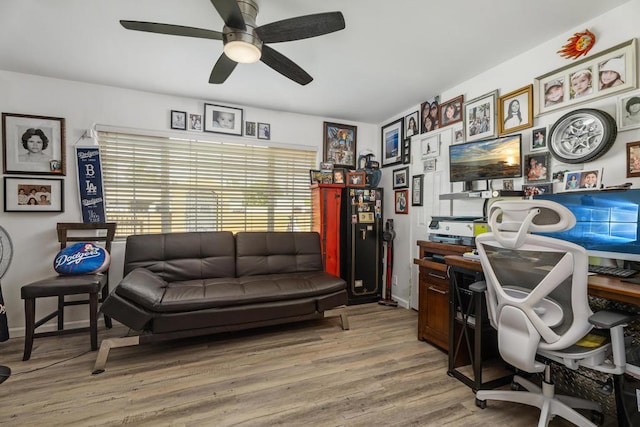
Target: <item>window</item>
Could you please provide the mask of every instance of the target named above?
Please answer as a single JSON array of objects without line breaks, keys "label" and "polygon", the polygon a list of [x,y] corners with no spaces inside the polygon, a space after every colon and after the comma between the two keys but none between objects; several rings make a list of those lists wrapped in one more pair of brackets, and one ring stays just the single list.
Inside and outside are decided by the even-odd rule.
[{"label": "window", "polygon": [[311,206],[309,184],[309,169],[313,169],[316,159],[316,151],[262,145],[243,142],[233,143],[100,131],[98,137],[103,165],[103,177],[107,219],[118,223],[117,236],[133,234],[190,231],[309,231],[311,227]]}]

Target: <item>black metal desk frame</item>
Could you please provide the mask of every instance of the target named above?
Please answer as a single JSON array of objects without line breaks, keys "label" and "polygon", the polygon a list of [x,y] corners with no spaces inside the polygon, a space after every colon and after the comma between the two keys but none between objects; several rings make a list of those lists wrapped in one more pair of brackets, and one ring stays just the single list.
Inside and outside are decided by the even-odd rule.
[{"label": "black metal desk frame", "polygon": [[[511,382],[513,374],[491,380],[483,383],[482,378],[483,361],[482,356],[482,342],[483,334],[496,334],[495,330],[483,319],[487,319],[484,292],[471,291],[465,286],[459,286],[460,276],[470,276],[474,282],[484,279],[483,273],[456,266],[450,265],[448,271],[450,280],[449,319],[449,333],[448,374],[456,378],[471,388],[475,391],[482,389],[492,389]],[[473,372],[473,378],[469,377],[456,368],[456,360],[460,355],[465,345]],[[459,333],[456,337],[456,324],[461,325]],[[471,342],[471,331],[473,331],[473,346]],[[468,299],[462,298],[463,293],[467,294]]]}]

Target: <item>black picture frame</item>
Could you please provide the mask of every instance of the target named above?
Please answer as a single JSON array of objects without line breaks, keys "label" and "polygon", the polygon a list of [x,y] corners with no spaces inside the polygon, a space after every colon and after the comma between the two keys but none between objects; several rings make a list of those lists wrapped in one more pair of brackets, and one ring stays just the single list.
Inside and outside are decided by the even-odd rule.
[{"label": "black picture frame", "polygon": [[187,114],[185,111],[181,111],[171,110],[170,125],[171,129],[182,130],[187,130]]},{"label": "black picture frame", "polygon": [[260,121],[257,125],[257,138],[260,139],[266,140],[270,140],[270,124],[264,123],[260,123]]},{"label": "black picture frame", "polygon": [[412,178],[412,206],[423,206],[423,193],[424,177],[424,173],[419,175],[414,175]]},{"label": "black picture frame", "polygon": [[407,188],[409,185],[409,166],[393,170],[393,189]]},{"label": "black picture frame", "polygon": [[204,132],[219,133],[233,135],[242,136],[243,126],[243,109],[213,104],[204,103]]},{"label": "black picture frame", "polygon": [[402,117],[386,125],[381,128],[381,143],[382,163],[382,167],[386,167],[402,163],[402,142],[404,139],[404,134],[403,130],[404,126],[404,120]]},{"label": "black picture frame", "polygon": [[[2,113],[3,166],[3,173],[8,174],[59,175],[66,175],[65,118],[9,113]],[[42,161],[35,161],[29,157],[31,152],[27,148],[27,141],[34,137],[42,142],[40,151],[36,154],[42,157]]]},{"label": "black picture frame", "polygon": [[402,164],[409,164],[411,161],[411,139],[410,137],[403,139],[402,150]]},{"label": "black picture frame", "polygon": [[[11,177],[4,177],[4,212],[11,212],[30,213],[43,212],[64,212],[64,182],[62,178]],[[33,205],[30,199],[34,199]]]},{"label": "black picture frame", "polygon": [[323,127],[323,161],[327,162],[331,162],[337,167],[342,167],[352,169],[356,169],[357,145],[357,126],[337,123],[324,122]]}]

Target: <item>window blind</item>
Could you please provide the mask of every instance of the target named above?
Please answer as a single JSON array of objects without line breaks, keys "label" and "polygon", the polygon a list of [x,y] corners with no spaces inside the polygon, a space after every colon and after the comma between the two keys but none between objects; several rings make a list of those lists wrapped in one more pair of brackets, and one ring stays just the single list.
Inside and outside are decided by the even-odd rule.
[{"label": "window blind", "polygon": [[311,231],[311,205],[309,183],[309,169],[313,169],[316,159],[316,151],[241,143],[218,142],[99,131],[98,140],[101,151],[107,220],[117,222],[117,236],[146,233],[194,231]]}]

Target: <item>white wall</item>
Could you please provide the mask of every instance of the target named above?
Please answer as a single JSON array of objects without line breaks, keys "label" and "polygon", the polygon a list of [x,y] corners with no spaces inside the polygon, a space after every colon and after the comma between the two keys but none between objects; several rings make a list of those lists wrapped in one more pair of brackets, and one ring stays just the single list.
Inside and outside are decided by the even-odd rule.
[{"label": "white wall", "polygon": [[[2,281],[2,289],[8,316],[11,337],[24,336],[24,320],[23,303],[20,297],[20,288],[24,284],[47,277],[53,273],[52,261],[59,248],[55,231],[56,223],[63,221],[82,221],[77,188],[77,173],[73,148],[84,132],[94,124],[184,134],[168,129],[171,109],[203,114],[204,102],[216,104],[216,100],[189,99],[118,88],[19,74],[0,70],[0,112],[39,115],[65,118],[67,175],[64,180],[65,204],[64,213],[12,213],[0,212],[0,223],[13,238],[14,258]],[[303,145],[318,149],[318,162],[322,160],[323,121],[346,123],[336,118],[311,116],[237,106],[244,109],[244,120],[271,123],[271,143]],[[357,150],[361,151],[368,148],[378,152],[378,128],[374,124],[346,122],[358,126]],[[121,279],[124,242],[116,242],[113,246],[113,261],[110,273],[111,289]],[[87,306],[67,307],[65,322],[88,323]],[[38,300],[36,309],[38,318],[55,309],[55,298]],[[225,140],[261,142],[255,138],[224,136]],[[212,139],[212,134],[199,134]]]},{"label": "white wall", "polygon": [[[588,29],[596,34],[597,41],[590,54],[594,54],[640,35],[636,22],[640,12],[640,0],[634,0],[576,28],[568,28],[565,33],[555,36],[545,43],[454,87],[442,91],[440,101],[446,101],[462,94],[466,101],[498,89],[499,96],[533,83],[534,78],[571,63],[556,53],[574,33]],[[418,252],[416,240],[427,240],[426,226],[431,215],[465,215],[482,216],[483,201],[479,199],[470,200],[442,201],[437,205],[437,192],[445,193],[462,191],[462,183],[448,184],[448,148],[451,138],[450,127],[442,130],[440,152],[436,173],[425,173],[425,202],[423,207],[409,207],[409,215],[395,215],[393,207],[392,170],[406,165],[398,165],[385,168],[382,183],[387,190],[385,196],[385,218],[394,218],[397,235],[394,245],[395,251],[394,273],[397,277],[398,285],[392,288],[393,297],[403,306],[417,307],[417,268],[412,261]],[[640,178],[626,178],[626,143],[640,140],[640,130],[636,129],[619,133],[614,145],[605,155],[588,164],[589,168],[603,168],[603,182],[605,186],[632,182],[634,188],[640,187]],[[616,117],[616,95],[591,102],[575,105],[540,116],[534,120],[534,127],[551,126],[561,115],[579,108],[599,108]],[[412,138],[412,149],[413,157],[409,176],[423,174],[419,145],[424,134]],[[528,154],[532,128],[522,130],[524,154]],[[418,104],[384,121],[382,125],[420,109]],[[514,182],[516,189],[520,189],[524,180],[520,179]],[[441,183],[441,187],[428,186],[427,183]],[[583,165],[572,165],[574,169],[581,169]],[[436,95],[427,93],[424,100]],[[499,45],[482,48],[499,49]],[[552,159],[552,171],[557,170]],[[523,22],[525,28],[529,23]],[[526,37],[526,29],[522,36]]]}]

